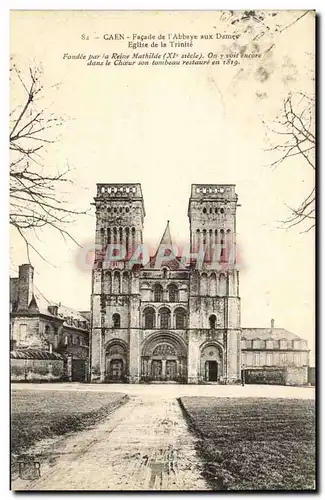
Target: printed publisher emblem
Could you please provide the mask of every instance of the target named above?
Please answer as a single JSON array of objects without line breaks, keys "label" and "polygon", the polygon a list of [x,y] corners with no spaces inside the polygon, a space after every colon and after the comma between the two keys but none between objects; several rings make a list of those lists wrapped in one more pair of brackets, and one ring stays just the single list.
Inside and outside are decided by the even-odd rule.
[{"label": "printed publisher emblem", "polygon": [[18,475],[20,479],[29,480],[33,480],[38,478],[41,476],[40,463],[39,461],[32,459],[26,459],[22,460],[19,460],[18,464],[19,466],[18,471]]}]

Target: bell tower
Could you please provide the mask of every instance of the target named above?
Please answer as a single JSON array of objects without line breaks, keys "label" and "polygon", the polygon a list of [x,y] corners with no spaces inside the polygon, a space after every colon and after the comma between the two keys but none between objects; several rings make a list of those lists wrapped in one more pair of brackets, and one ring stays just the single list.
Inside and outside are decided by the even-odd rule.
[{"label": "bell tower", "polygon": [[[233,383],[240,379],[240,316],[239,273],[236,268],[236,212],[238,204],[238,197],[235,191],[235,185],[229,184],[192,184],[188,212],[190,227],[190,246],[192,257],[196,256],[192,264],[192,270],[190,284],[190,325],[193,330],[193,337],[200,343],[213,339],[220,350],[220,355],[218,361],[218,375],[220,382]],[[198,379],[193,367],[200,361],[192,360],[192,374],[189,374],[189,382],[194,382]],[[192,356],[201,356],[194,344],[188,349]]]},{"label": "bell tower", "polygon": [[[94,199],[96,210],[96,233],[95,240],[97,252],[96,253],[96,264],[100,264],[99,259],[104,260],[105,249],[108,249],[107,260],[106,258],[105,267],[124,268],[124,260],[131,256],[136,246],[143,243],[143,225],[145,214],[142,192],[140,184],[97,184],[97,195]],[[109,246],[110,245],[121,245],[122,259],[116,260],[108,258],[113,257],[109,252]],[[117,247],[114,253],[118,253]]]},{"label": "bell tower", "polygon": [[[139,309],[140,301],[139,270],[131,269],[127,266],[128,261],[133,254],[138,245],[143,244],[143,225],[145,213],[141,184],[122,184],[97,184],[97,192],[93,202],[96,208],[95,257],[92,275],[92,286],[91,309],[92,313],[91,330],[91,381],[96,382],[103,382],[108,381],[117,376],[124,381],[135,382],[139,381],[139,355],[135,347],[139,341]],[[110,361],[110,354],[119,350],[119,358],[113,366]]]}]

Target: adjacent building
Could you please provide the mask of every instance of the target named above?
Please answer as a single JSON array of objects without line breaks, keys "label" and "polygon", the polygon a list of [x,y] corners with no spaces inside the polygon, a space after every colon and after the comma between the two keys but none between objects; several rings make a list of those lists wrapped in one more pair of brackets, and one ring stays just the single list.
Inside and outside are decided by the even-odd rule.
[{"label": "adjacent building", "polygon": [[84,379],[88,371],[89,347],[89,333],[90,325],[88,312],[83,313],[64,306],[59,302],[51,302],[47,300],[34,284],[34,268],[29,264],[24,264],[19,267],[19,277],[10,278],[10,323],[11,357],[12,379],[19,379],[35,380],[44,378],[48,375],[49,379],[73,378],[72,373],[74,364],[75,371],[74,375],[76,379]]}]

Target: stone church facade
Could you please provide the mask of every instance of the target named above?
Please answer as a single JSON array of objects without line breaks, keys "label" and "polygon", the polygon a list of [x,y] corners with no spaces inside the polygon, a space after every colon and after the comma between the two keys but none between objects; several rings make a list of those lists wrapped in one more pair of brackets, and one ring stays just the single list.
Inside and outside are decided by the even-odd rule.
[{"label": "stone church facade", "polygon": [[141,184],[98,184],[94,204],[96,208],[96,254],[92,276],[90,361],[92,382],[124,381],[129,383],[150,382],[213,383],[239,383],[241,376],[241,341],[239,273],[235,265],[229,265],[229,255],[236,246],[236,212],[238,199],[234,185],[192,185],[188,208],[190,239],[188,257],[177,253],[173,244],[168,223],[154,256],[145,258],[146,250],[142,247],[145,212]]}]

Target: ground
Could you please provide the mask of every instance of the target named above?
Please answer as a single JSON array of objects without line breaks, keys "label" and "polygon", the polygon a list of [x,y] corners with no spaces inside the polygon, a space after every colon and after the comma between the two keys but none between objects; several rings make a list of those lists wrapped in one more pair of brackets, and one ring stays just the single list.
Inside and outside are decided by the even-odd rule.
[{"label": "ground", "polygon": [[200,438],[196,446],[198,453],[204,464],[204,475],[214,490],[290,490],[313,489],[315,478],[315,407],[314,400],[257,398],[221,398],[183,397],[181,401],[182,408],[192,430]]},{"label": "ground", "polygon": [[[155,385],[117,385],[55,384],[13,384],[13,413],[16,401],[22,401],[28,397],[30,403],[31,421],[33,421],[32,413],[38,414],[42,413],[42,406],[34,402],[55,400],[54,390],[62,401],[70,401],[69,408],[75,406],[79,413],[90,407],[100,412],[100,408],[118,401],[121,393],[126,393],[128,397],[126,402],[112,413],[104,415],[100,413],[99,420],[88,422],[91,427],[61,436],[40,440],[26,452],[23,460],[28,461],[28,457],[33,457],[40,462],[40,477],[36,479],[20,478],[15,473],[12,478],[12,489],[17,490],[118,490],[208,490],[214,488],[206,473],[206,464],[200,452],[201,437],[195,434],[189,427],[180,404],[176,399],[181,398],[188,405],[190,397],[198,396],[206,398],[210,401],[228,402],[228,398],[272,398],[284,398],[292,400],[305,399],[309,400],[314,398],[314,390],[310,388],[280,387],[272,386],[227,386]],[[73,403],[75,397],[79,398],[80,404]]]}]

